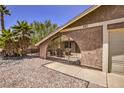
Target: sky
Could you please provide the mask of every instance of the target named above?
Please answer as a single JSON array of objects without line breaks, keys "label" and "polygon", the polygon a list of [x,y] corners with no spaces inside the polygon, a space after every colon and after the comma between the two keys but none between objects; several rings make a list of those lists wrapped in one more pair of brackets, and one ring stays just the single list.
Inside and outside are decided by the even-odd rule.
[{"label": "sky", "polygon": [[86,5],[67,5],[69,6],[62,5],[64,6],[60,5],[38,5],[40,6],[36,5],[10,5],[6,7],[10,10],[11,13],[11,16],[5,16],[5,26],[7,29],[16,24],[17,20],[21,21],[24,20],[30,23],[34,21],[38,21],[43,22],[46,20],[50,20],[54,23],[59,24],[57,25],[61,26],[70,20],[84,11],[90,7],[92,6]]}]

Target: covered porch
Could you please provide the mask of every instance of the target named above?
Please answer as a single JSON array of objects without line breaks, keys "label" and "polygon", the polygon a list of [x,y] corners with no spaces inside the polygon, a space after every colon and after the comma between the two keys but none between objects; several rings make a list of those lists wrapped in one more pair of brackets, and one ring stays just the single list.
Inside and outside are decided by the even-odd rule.
[{"label": "covered porch", "polygon": [[66,36],[67,35],[61,35],[57,37],[52,39],[50,43],[48,44],[47,51],[47,59],[51,60],[65,63],[69,64],[80,65],[80,61],[81,57],[80,49],[76,42],[71,38]]}]

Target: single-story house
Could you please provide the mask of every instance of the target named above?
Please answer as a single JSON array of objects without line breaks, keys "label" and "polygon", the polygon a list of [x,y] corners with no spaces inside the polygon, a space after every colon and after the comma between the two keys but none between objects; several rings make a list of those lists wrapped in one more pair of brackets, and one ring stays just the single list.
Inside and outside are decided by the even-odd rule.
[{"label": "single-story house", "polygon": [[[52,33],[48,36],[36,44],[39,48],[39,56],[42,58],[47,58],[47,49],[48,45],[51,41],[53,39],[60,35],[65,35],[68,37],[70,37],[76,42],[80,49],[81,53],[81,59],[80,59],[82,67],[83,66],[91,67],[94,68],[99,69],[102,71],[100,72],[108,73],[112,72],[113,65],[115,69],[116,67],[115,72],[116,72],[120,71],[121,75],[124,75],[124,6],[122,5],[96,5],[91,7],[79,15],[74,18],[64,25],[58,29],[53,33]],[[120,84],[121,87],[123,81],[121,82],[122,78],[117,81],[115,81],[118,86]]]}]

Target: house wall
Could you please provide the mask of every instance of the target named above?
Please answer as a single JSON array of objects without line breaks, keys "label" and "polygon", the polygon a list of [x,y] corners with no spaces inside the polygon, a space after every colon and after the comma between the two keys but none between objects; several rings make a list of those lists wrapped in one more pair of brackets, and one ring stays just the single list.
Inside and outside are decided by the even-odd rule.
[{"label": "house wall", "polygon": [[112,24],[108,25],[108,30],[121,28],[124,28],[124,22],[122,22],[120,23]]},{"label": "house wall", "polygon": [[46,59],[47,55],[47,48],[50,41],[48,39],[46,42],[42,43],[39,47],[40,52],[39,53],[40,58],[45,59]]},{"label": "house wall", "polygon": [[[91,28],[83,29],[72,31],[62,33],[60,33],[72,38],[76,42],[79,47],[81,51],[82,58],[81,59],[81,65],[82,65],[99,69],[102,69],[102,53],[103,37],[103,30],[102,32],[103,27],[95,27]],[[110,6],[102,6],[87,15],[79,20],[66,27],[65,29],[68,28],[79,26],[83,25],[88,24],[110,20],[124,17],[124,6],[117,6],[114,5]],[[42,58],[46,58],[46,52],[48,44],[51,39],[48,40],[44,42],[46,43],[41,44],[40,47],[40,57]],[[119,27],[123,27],[124,22],[120,24],[109,25],[108,28],[109,29],[114,29]]]},{"label": "house wall", "polygon": [[87,29],[82,30],[78,30],[69,32],[62,33],[65,35],[72,38],[75,42],[76,40],[76,42],[80,49],[81,53],[81,65],[95,68],[100,69],[102,69],[102,27],[96,27]]},{"label": "house wall", "polygon": [[[81,64],[83,65],[92,67],[102,69],[102,52],[103,36],[102,36],[103,34],[102,29],[104,28],[100,27],[102,28],[92,29],[92,28],[88,30],[89,29],[84,30],[72,31],[76,33],[74,34],[73,35],[73,39],[76,35],[78,40],[75,40],[79,45],[81,49],[82,56],[81,60]],[[65,29],[69,29],[70,28],[79,26],[89,24],[100,22],[110,20],[124,17],[124,6],[118,5],[119,6],[114,5],[110,6],[109,5],[105,6],[101,6],[94,11],[90,13],[82,18],[73,23],[65,28]],[[123,28],[124,26],[124,22],[122,23],[120,23],[108,25],[108,29],[110,29]],[[96,47],[99,46],[101,47],[95,49],[95,48],[92,50],[90,50],[91,47]],[[82,31],[82,33],[79,34],[79,36],[77,35],[79,31]],[[88,51],[87,47],[88,48],[90,49]],[[92,32],[94,29],[94,33]],[[67,33],[71,33],[73,32],[69,32]],[[97,43],[97,39],[99,40]],[[88,32],[84,33],[86,31]],[[89,37],[91,38],[88,38]],[[86,40],[88,41],[85,41]]]}]

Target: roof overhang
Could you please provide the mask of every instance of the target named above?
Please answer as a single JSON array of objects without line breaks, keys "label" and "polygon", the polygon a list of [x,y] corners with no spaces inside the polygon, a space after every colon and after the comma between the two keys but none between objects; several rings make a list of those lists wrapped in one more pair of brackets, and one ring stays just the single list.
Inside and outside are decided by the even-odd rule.
[{"label": "roof overhang", "polygon": [[34,45],[37,46],[38,46],[42,43],[47,40],[51,37],[53,36],[62,30],[66,27],[70,25],[81,18],[88,14],[96,9],[102,5],[95,5],[89,8],[85,11],[79,15],[75,17],[64,25],[58,29],[54,32],[49,35],[45,38],[40,41],[36,44]]}]

